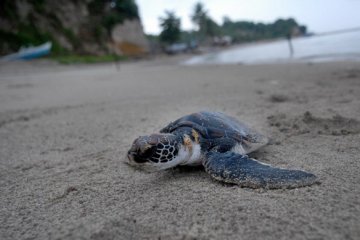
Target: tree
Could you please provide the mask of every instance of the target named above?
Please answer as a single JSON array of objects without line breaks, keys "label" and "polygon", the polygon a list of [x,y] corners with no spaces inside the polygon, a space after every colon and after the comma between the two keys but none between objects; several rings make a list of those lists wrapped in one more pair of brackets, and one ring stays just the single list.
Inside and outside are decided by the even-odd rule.
[{"label": "tree", "polygon": [[303,35],[305,35],[307,32],[307,27],[303,25],[299,26],[300,33]]},{"label": "tree", "polygon": [[221,30],[217,23],[210,18],[208,16],[205,21],[206,27],[205,35],[208,36],[213,37],[217,36],[221,34]]},{"label": "tree", "polygon": [[111,5],[117,12],[117,13],[122,15],[127,19],[138,19],[139,17],[138,8],[134,0],[112,0],[112,5]]},{"label": "tree", "polygon": [[192,14],[191,18],[192,20],[195,25],[197,25],[198,29],[200,32],[204,32],[204,28],[206,27],[207,11],[205,10],[204,5],[200,2],[199,2],[195,4],[193,16]]},{"label": "tree", "polygon": [[229,19],[231,18],[227,16],[223,16],[223,25],[227,25],[232,23],[231,19]]},{"label": "tree", "polygon": [[217,36],[221,34],[221,30],[217,23],[210,17],[208,15],[207,11],[204,6],[201,2],[199,2],[195,4],[194,8],[194,12],[191,18],[193,22],[198,28],[198,32],[200,39],[203,39],[207,37],[212,37]]},{"label": "tree", "polygon": [[160,34],[160,41],[165,43],[172,44],[176,42],[180,39],[181,32],[180,27],[181,23],[180,18],[176,17],[174,12],[169,11],[165,11],[166,16],[160,18],[160,25],[162,28],[162,30]]},{"label": "tree", "polygon": [[100,20],[102,25],[105,27],[110,36],[112,30],[115,25],[123,22],[127,19],[139,19],[138,8],[134,0],[106,0],[108,1],[100,0],[92,0],[87,3],[88,10],[93,19],[96,18]]},{"label": "tree", "polygon": [[299,25],[293,18],[285,19],[279,19],[272,23],[267,24],[261,23],[257,23],[246,21],[240,21],[234,22],[225,18],[221,27],[222,33],[228,35],[232,37],[234,41],[239,42],[257,41],[258,40],[267,39],[282,38],[290,34],[301,35],[306,34],[306,26]]}]

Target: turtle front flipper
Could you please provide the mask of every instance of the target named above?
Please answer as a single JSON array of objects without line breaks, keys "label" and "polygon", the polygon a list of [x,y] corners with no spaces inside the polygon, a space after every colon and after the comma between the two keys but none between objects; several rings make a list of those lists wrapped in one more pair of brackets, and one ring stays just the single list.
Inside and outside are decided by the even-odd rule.
[{"label": "turtle front flipper", "polygon": [[224,182],[237,184],[243,187],[276,189],[281,188],[294,188],[308,186],[316,183],[317,179],[315,175],[304,171],[296,170],[288,170],[286,169],[273,167],[267,164],[262,163],[245,155],[241,155],[236,153],[230,152],[223,153],[215,152],[209,152],[203,162],[206,171],[215,179]]}]

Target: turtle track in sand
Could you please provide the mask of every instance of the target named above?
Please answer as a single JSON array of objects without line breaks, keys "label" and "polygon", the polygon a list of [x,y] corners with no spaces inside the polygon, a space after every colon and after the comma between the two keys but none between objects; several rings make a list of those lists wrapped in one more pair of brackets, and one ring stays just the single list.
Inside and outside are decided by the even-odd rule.
[{"label": "turtle track in sand", "polygon": [[306,134],[317,134],[324,135],[343,136],[353,134],[360,134],[360,121],[352,118],[347,118],[340,115],[335,115],[330,118],[326,118],[316,117],[308,111],[304,112],[306,113],[293,117],[289,117],[285,114],[282,113],[268,116],[267,120],[269,125],[276,128],[281,132],[289,136],[295,135]]}]

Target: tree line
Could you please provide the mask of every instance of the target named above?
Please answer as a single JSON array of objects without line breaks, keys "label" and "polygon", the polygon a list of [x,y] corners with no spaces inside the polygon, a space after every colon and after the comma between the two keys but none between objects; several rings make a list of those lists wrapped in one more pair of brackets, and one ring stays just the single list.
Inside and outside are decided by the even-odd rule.
[{"label": "tree line", "polygon": [[268,24],[251,22],[252,21],[233,21],[228,17],[223,17],[223,23],[220,25],[213,20],[204,6],[201,2],[195,4],[191,18],[192,21],[197,28],[193,31],[181,31],[181,19],[177,17],[175,12],[171,11],[165,11],[165,16],[159,18],[161,28],[161,32],[158,37],[163,44],[170,44],[187,41],[194,39],[200,42],[210,42],[215,37],[227,36],[231,37],[233,42],[241,43],[242,42],[248,42],[260,40],[279,38],[289,36],[294,36],[305,35],[307,32],[307,27],[303,25],[299,25],[294,18],[284,19],[279,19],[272,23]]}]

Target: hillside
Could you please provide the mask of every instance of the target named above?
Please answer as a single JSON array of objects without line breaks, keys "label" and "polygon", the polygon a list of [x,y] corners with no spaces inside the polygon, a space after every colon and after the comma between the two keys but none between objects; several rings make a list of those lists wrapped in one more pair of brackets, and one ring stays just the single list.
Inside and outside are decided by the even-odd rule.
[{"label": "hillside", "polygon": [[0,54],[2,55],[16,51],[22,46],[33,45],[37,45],[49,41],[53,42],[52,55],[63,55],[68,53],[102,55],[112,53],[116,53],[122,55],[133,55],[142,54],[147,52],[147,42],[144,35],[136,3],[132,0],[60,0],[56,1],[44,0],[6,0],[0,2]]}]

